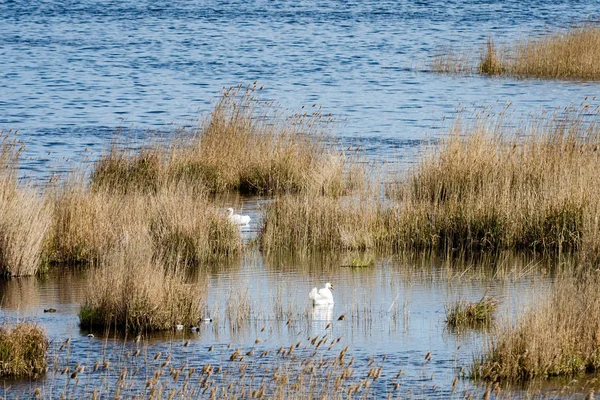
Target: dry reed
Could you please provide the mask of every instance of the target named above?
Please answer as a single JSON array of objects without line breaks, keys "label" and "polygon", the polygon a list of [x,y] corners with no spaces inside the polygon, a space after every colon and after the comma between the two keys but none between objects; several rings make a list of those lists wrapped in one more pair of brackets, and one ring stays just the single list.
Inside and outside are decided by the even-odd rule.
[{"label": "dry reed", "polygon": [[199,324],[202,307],[201,300],[204,292],[196,285],[187,283],[184,275],[180,269],[166,268],[152,257],[152,239],[142,231],[134,233],[129,241],[103,258],[99,267],[91,272],[86,297],[79,313],[80,325],[87,329],[115,329],[121,331],[152,331],[174,329],[176,325],[193,326]]},{"label": "dry reed", "polygon": [[597,271],[583,272],[582,277],[573,277],[571,273],[560,277],[554,284],[552,291],[547,300],[538,302],[515,323],[506,322],[495,338],[490,341],[485,353],[481,358],[476,359],[471,372],[473,378],[496,381],[524,381],[536,378],[547,378],[553,376],[571,376],[588,372],[597,371],[600,367],[600,349],[598,333],[600,329],[600,298],[597,294],[600,277]]},{"label": "dry reed", "polygon": [[0,150],[0,276],[15,276],[32,275],[38,272],[42,265],[42,255],[45,239],[50,226],[51,220],[49,209],[45,201],[30,188],[19,186],[16,177],[20,152],[23,147],[16,147],[20,144],[8,136],[4,136]]},{"label": "dry reed", "polygon": [[393,220],[398,226],[399,241],[410,241],[414,247],[485,249],[536,249],[554,251],[595,249],[599,245],[598,224],[599,211],[597,206],[600,195],[598,191],[600,131],[593,120],[584,120],[584,115],[597,115],[599,110],[567,108],[549,120],[533,120],[519,127],[516,134],[511,134],[502,124],[480,119],[468,126],[457,125],[449,137],[434,154],[424,159],[407,180],[399,184],[396,197],[399,201],[397,215]]},{"label": "dry reed", "polygon": [[299,253],[317,251],[361,250],[374,249],[382,244],[381,240],[385,233],[381,224],[378,202],[368,198],[361,200],[342,198],[337,199],[328,197],[304,195],[305,196],[282,196],[268,206],[266,212],[260,232],[260,247],[266,253],[282,252]]},{"label": "dry reed", "polygon": [[433,71],[440,73],[477,73],[494,76],[503,75],[521,78],[596,80],[600,79],[600,28],[590,24],[569,29],[563,32],[552,33],[538,38],[530,38],[521,40],[515,44],[505,44],[498,47],[492,38],[488,38],[478,60],[471,54],[475,53],[467,49],[461,55],[451,48],[442,49],[433,59],[431,67]]},{"label": "dry reed", "polygon": [[389,200],[381,198],[376,191],[365,190],[351,198],[333,198],[313,195],[295,196],[282,196],[268,206],[260,233],[261,248],[268,253],[278,251],[299,252],[333,250],[364,250],[369,249],[390,251],[419,250],[467,251],[521,249],[561,252],[582,250],[581,254],[593,260],[600,246],[600,210],[598,206],[600,197],[600,131],[593,118],[599,109],[567,108],[549,118],[533,118],[520,124],[514,132],[505,127],[510,121],[476,115],[469,125],[456,124],[445,141],[441,144],[402,180],[390,186],[388,192]]},{"label": "dry reed", "polygon": [[208,120],[196,132],[178,137],[173,142],[132,152],[122,149],[113,148],[110,153],[98,161],[92,174],[92,185],[96,188],[108,188],[111,192],[154,191],[165,185],[185,183],[193,187],[213,193],[236,191],[243,193],[293,193],[310,191],[336,195],[346,190],[344,173],[347,161],[345,156],[334,148],[329,130],[333,119],[323,115],[316,106],[309,112],[286,118],[274,104],[262,102],[256,97],[257,88],[255,84],[247,87],[238,86],[227,89],[215,106]]},{"label": "dry reed", "polygon": [[59,263],[86,263],[93,262],[129,240],[135,231],[141,230],[151,236],[153,245],[150,253],[170,264],[184,263],[196,266],[238,254],[241,250],[241,239],[239,229],[228,222],[224,214],[218,210],[203,196],[194,194],[190,188],[183,186],[175,188],[164,188],[154,193],[133,192],[129,193],[109,193],[103,190],[91,191],[87,189],[70,186],[66,186],[54,195],[54,223],[47,251],[47,258],[51,261]]},{"label": "dry reed", "polygon": [[46,334],[40,327],[27,323],[20,323],[13,327],[5,326],[0,326],[0,377],[5,378],[18,378],[23,377],[33,379],[37,378],[45,373],[47,369],[47,363],[45,358],[49,343]]}]

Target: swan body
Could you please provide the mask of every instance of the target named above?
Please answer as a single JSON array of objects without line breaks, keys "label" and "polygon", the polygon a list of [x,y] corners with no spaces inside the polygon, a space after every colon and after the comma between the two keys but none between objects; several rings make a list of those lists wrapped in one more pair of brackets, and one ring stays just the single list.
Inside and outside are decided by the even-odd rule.
[{"label": "swan body", "polygon": [[234,224],[239,225],[248,225],[251,219],[249,216],[245,215],[234,214],[234,212],[233,208],[228,208],[226,212],[228,220]]},{"label": "swan body", "polygon": [[318,290],[315,286],[309,294],[309,299],[312,300],[313,305],[334,305],[333,295],[331,291],[333,289],[333,285],[328,282],[324,287]]}]

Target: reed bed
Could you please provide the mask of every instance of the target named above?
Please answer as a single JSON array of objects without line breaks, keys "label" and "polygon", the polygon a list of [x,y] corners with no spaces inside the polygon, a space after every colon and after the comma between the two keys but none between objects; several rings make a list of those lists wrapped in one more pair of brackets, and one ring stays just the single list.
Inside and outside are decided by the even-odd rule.
[{"label": "reed bed", "polygon": [[81,328],[93,330],[98,329],[107,330],[114,329],[118,331],[156,331],[174,329],[178,325],[189,327],[196,326],[200,321],[204,291],[201,286],[187,283],[183,271],[179,269],[167,268],[152,257],[152,239],[142,232],[136,232],[135,236],[121,248],[114,251],[101,260],[100,266],[92,271],[85,299],[79,314]]},{"label": "reed bed", "polygon": [[481,73],[491,75],[509,75],[524,78],[529,77],[545,79],[567,79],[596,80],[600,79],[600,28],[592,25],[569,29],[565,32],[556,33],[537,39],[524,40],[511,47],[496,48],[492,40],[488,40],[487,51],[483,54],[479,68]]},{"label": "reed bed", "polygon": [[49,208],[45,200],[30,188],[17,183],[17,171],[20,153],[23,148],[21,144],[9,134],[0,131],[2,142],[0,146],[0,277],[4,276],[8,277],[15,276],[32,275],[38,272],[42,266],[41,260],[46,236],[51,224],[51,217]]},{"label": "reed bed", "polygon": [[42,267],[42,258],[46,237],[51,225],[51,214],[47,203],[34,192],[26,188],[17,187],[16,179],[10,177],[0,177],[0,276],[19,276],[36,274]]},{"label": "reed bed", "polygon": [[495,381],[509,381],[516,382],[555,376],[571,376],[596,371],[600,368],[600,349],[598,335],[600,328],[600,298],[597,294],[600,276],[594,269],[576,277],[571,274],[564,274],[555,282],[551,293],[547,299],[537,302],[514,323],[506,322],[493,339],[489,343],[483,356],[475,360],[471,372],[472,378]]},{"label": "reed bed", "polygon": [[155,193],[110,193],[106,191],[92,191],[85,188],[66,186],[54,195],[54,222],[46,252],[48,260],[55,263],[94,263],[114,249],[127,243],[135,232],[142,232],[150,237],[152,245],[148,251],[157,258],[172,265],[183,264],[198,266],[240,254],[242,245],[239,229],[228,222],[223,212],[219,210],[204,196],[196,195],[189,187],[163,188]]},{"label": "reed bed", "polygon": [[335,198],[311,195],[280,196],[268,206],[260,233],[261,249],[267,253],[286,251],[297,253],[315,251],[362,250],[370,249],[397,252],[409,250],[433,250],[437,251],[526,250],[553,252],[573,252],[581,250],[580,254],[592,261],[600,248],[600,211],[598,207],[600,196],[600,130],[594,120],[600,110],[583,107],[568,107],[549,118],[532,118],[512,128],[506,127],[512,122],[507,119],[476,115],[468,123],[458,122],[443,142],[403,179],[389,185],[386,199],[368,188],[350,198],[345,197]]},{"label": "reed bed", "polygon": [[[409,226],[398,224],[401,235],[415,247],[483,249],[528,249],[550,251],[580,250],[592,254],[599,244],[598,227],[598,193],[600,130],[592,118],[599,112],[585,107],[579,108],[567,108],[548,120],[535,119],[519,126],[515,132],[507,131],[502,124],[507,121],[495,122],[477,118],[469,125],[457,124],[446,141],[431,155],[425,158],[406,180],[398,184],[390,193],[398,202],[400,221],[409,222]],[[585,114],[592,117],[584,119]]]},{"label": "reed bed", "polygon": [[332,119],[322,114],[315,104],[310,111],[288,117],[273,103],[263,102],[256,97],[258,89],[255,84],[247,87],[238,86],[227,89],[215,106],[207,121],[192,133],[183,134],[172,142],[136,151],[114,148],[96,163],[91,179],[93,188],[104,188],[113,192],[154,191],[161,186],[184,183],[192,187],[212,193],[235,191],[246,194],[315,192],[338,195],[347,189],[346,175],[347,157],[334,147],[333,138],[330,134]]},{"label": "reed bed", "polygon": [[49,344],[47,336],[44,330],[38,326],[27,323],[20,323],[12,327],[5,325],[0,327],[0,378],[24,378],[35,379],[46,373],[47,368],[46,355]]},{"label": "reed bed", "polygon": [[479,301],[473,302],[462,300],[457,301],[452,304],[446,306],[446,321],[447,325],[453,328],[473,327],[489,325],[493,320],[495,311],[496,311],[499,305],[498,299],[491,297],[482,297]]},{"label": "reed bed", "polygon": [[473,54],[477,51],[467,50],[459,52],[452,48],[444,48],[432,58],[431,67],[434,72],[455,74],[462,73],[476,73],[493,76],[510,76],[518,78],[556,79],[569,80],[600,80],[600,27],[591,24],[572,28],[565,31],[545,35],[538,38],[529,38],[520,40],[516,43],[499,45],[490,37],[478,57]]},{"label": "reed bed", "polygon": [[381,205],[371,199],[358,200],[343,198],[339,199],[321,196],[303,195],[305,196],[283,196],[268,205],[260,232],[260,245],[265,254],[287,252],[291,254],[324,251],[357,250],[375,249],[381,245],[381,237],[385,234],[384,227],[380,223],[380,209]]}]

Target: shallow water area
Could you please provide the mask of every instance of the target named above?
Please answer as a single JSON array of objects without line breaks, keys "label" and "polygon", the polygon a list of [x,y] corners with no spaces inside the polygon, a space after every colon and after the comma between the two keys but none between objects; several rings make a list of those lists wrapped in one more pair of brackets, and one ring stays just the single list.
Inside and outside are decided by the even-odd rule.
[{"label": "shallow water area", "polygon": [[[482,387],[466,379],[454,380],[481,350],[489,328],[457,331],[448,328],[445,323],[445,305],[459,299],[474,301],[484,296],[496,296],[502,303],[499,320],[516,315],[531,299],[544,294],[553,279],[541,260],[507,256],[492,262],[453,263],[430,257],[378,257],[372,266],[360,268],[346,267],[354,255],[296,260],[285,258],[263,259],[259,253],[250,252],[238,263],[214,267],[207,276],[197,277],[198,284],[208,287],[207,316],[213,321],[200,323],[197,333],[188,328],[152,335],[130,333],[126,338],[117,334],[80,329],[77,314],[85,293],[87,271],[57,271],[40,278],[23,278],[0,282],[2,320],[10,323],[20,320],[32,321],[45,327],[51,340],[50,371],[45,378],[33,383],[16,381],[6,382],[10,394],[30,393],[39,386],[49,399],[63,394],[73,399],[95,390],[114,396],[123,369],[129,370],[121,395],[149,394],[145,385],[157,370],[177,368],[201,370],[205,365],[220,366],[227,375],[214,374],[214,386],[226,385],[237,379],[246,387],[255,390],[279,366],[293,379],[308,361],[335,359],[347,345],[346,363],[353,357],[353,379],[359,382],[375,367],[381,367],[380,376],[362,393],[371,399],[390,394],[416,398],[457,398],[481,391]],[[334,307],[312,307],[307,294],[313,286],[322,287],[325,281],[334,283]],[[162,389],[180,391],[185,380],[173,381],[165,378]],[[229,361],[236,349],[246,358],[242,361]],[[85,370],[71,379],[76,364],[85,365]],[[247,307],[247,314],[236,314],[236,307]],[[294,347],[293,354],[281,355],[281,348],[288,349]],[[57,309],[55,313],[43,312],[50,307]],[[107,360],[111,365],[108,369],[101,368]],[[244,373],[238,368],[247,363]],[[69,344],[60,348],[68,338]],[[324,339],[319,348],[315,344]]]}]

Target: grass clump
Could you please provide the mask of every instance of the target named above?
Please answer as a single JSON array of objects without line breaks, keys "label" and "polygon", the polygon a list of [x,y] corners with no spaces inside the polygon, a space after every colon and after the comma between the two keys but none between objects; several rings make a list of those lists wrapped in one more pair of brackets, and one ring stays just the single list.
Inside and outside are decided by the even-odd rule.
[{"label": "grass clump", "polygon": [[508,323],[489,344],[485,354],[474,362],[471,372],[472,378],[494,381],[525,381],[537,378],[546,378],[554,376],[568,376],[597,371],[600,367],[600,298],[597,294],[600,277],[597,271],[591,271],[578,278],[570,276],[564,276],[556,281],[547,300],[535,304],[536,308],[528,311],[515,323]]},{"label": "grass clump", "polygon": [[91,273],[85,299],[79,314],[81,327],[88,329],[115,329],[119,331],[157,331],[173,329],[176,325],[181,324],[188,327],[198,325],[200,318],[202,291],[195,285],[187,283],[181,270],[166,268],[150,256],[152,251],[151,238],[139,233],[121,249],[115,251],[102,261],[100,266]]},{"label": "grass clump", "polygon": [[494,314],[500,304],[497,299],[493,297],[485,297],[485,296],[478,301],[472,302],[461,300],[446,306],[446,323],[451,327],[456,328],[481,326],[491,323],[494,317]]},{"label": "grass clump", "polygon": [[472,52],[467,50],[461,55],[451,48],[442,49],[433,59],[431,67],[433,71],[440,73],[478,73],[491,76],[509,76],[521,78],[592,80],[600,80],[600,28],[590,24],[572,28],[563,32],[552,33],[538,38],[523,39],[515,44],[509,44],[497,46],[492,38],[488,38],[483,50],[478,58],[472,56]]},{"label": "grass clump", "polygon": [[479,73],[487,75],[498,75],[502,74],[504,70],[503,63],[501,56],[497,50],[495,45],[492,39],[488,38],[487,42],[486,51],[481,57],[481,60],[479,66]]},{"label": "grass clump", "polygon": [[255,84],[245,88],[241,86],[233,87],[225,91],[205,123],[195,132],[182,135],[172,142],[136,152],[115,149],[98,161],[92,174],[92,187],[97,188],[107,188],[112,192],[153,191],[166,185],[183,183],[213,193],[235,191],[247,194],[315,192],[337,195],[347,190],[344,175],[347,164],[346,157],[334,148],[328,130],[332,120],[322,114],[316,107],[309,113],[286,117],[271,103],[264,103],[255,97],[257,89]]},{"label": "grass clump", "polygon": [[400,252],[408,250],[460,251],[469,252],[493,250],[529,250],[555,253],[578,252],[592,261],[598,258],[600,246],[600,130],[594,121],[599,111],[585,106],[581,108],[565,108],[551,118],[534,118],[508,130],[508,120],[495,120],[477,115],[469,125],[456,124],[445,140],[402,179],[390,185],[385,199],[376,191],[355,193],[352,198],[343,197],[335,198],[315,195],[281,196],[268,205],[259,236],[261,247],[265,252],[286,251],[297,253],[312,251],[371,250]]},{"label": "grass clump", "polygon": [[47,250],[47,258],[56,263],[90,263],[97,262],[105,255],[127,243],[135,232],[142,232],[151,238],[151,247],[148,251],[154,258],[171,265],[182,263],[193,266],[197,266],[236,255],[241,251],[242,242],[239,230],[227,221],[224,214],[220,212],[203,196],[196,195],[189,187],[182,186],[175,188],[164,188],[155,193],[132,192],[128,193],[112,193],[108,191],[91,191],[87,189],[67,187],[54,196],[54,223]]},{"label": "grass clump", "polygon": [[36,194],[29,190],[17,187],[16,183],[10,178],[0,178],[0,276],[15,276],[34,275],[39,271],[42,265],[42,255],[46,237],[51,225],[51,215],[47,204]]},{"label": "grass clump", "polygon": [[369,200],[337,199],[328,197],[308,196],[283,196],[268,205],[260,233],[260,248],[267,253],[281,252],[304,253],[315,251],[364,250],[377,248],[380,244],[381,226],[379,222],[378,204]]},{"label": "grass clump", "polygon": [[29,188],[19,186],[16,174],[20,152],[23,147],[18,147],[19,143],[13,140],[8,136],[4,136],[0,150],[0,276],[20,276],[37,274],[42,265],[42,256],[45,239],[51,223],[51,217],[49,209],[44,199]]},{"label": "grass clump", "polygon": [[398,209],[388,220],[397,227],[389,230],[399,234],[397,242],[410,242],[412,247],[479,250],[492,249],[528,249],[550,251],[589,251],[597,248],[599,239],[597,221],[600,214],[597,205],[600,194],[597,188],[600,171],[600,131],[595,123],[583,119],[583,114],[597,115],[598,110],[584,109],[567,109],[550,120],[529,121],[528,125],[519,127],[515,133],[507,132],[501,124],[479,119],[470,126],[457,125],[448,138],[433,155],[426,157],[407,179],[398,184],[391,192],[398,202]]},{"label": "grass clump", "polygon": [[40,327],[26,323],[20,323],[13,327],[6,326],[0,326],[0,377],[5,378],[27,378],[34,379],[44,374],[47,370],[47,363],[45,358],[49,343],[45,332]]}]

